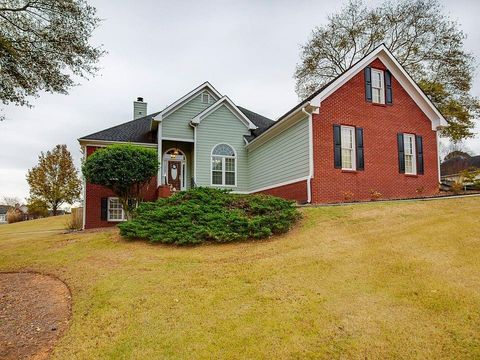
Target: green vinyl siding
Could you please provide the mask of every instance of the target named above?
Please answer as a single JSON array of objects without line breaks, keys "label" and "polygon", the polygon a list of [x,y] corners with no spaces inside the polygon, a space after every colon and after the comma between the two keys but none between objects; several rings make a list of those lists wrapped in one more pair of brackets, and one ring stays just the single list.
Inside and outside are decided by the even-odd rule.
[{"label": "green vinyl siding", "polygon": [[248,153],[249,167],[249,191],[253,191],[257,189],[270,186],[308,176],[309,172],[309,149],[308,118],[299,121],[278,135]]},{"label": "green vinyl siding", "polygon": [[235,187],[226,187],[235,191],[248,191],[248,170],[247,155],[243,135],[249,135],[249,130],[225,105],[221,105],[220,107],[203,119],[197,127],[196,154],[197,159],[196,170],[196,182],[198,186],[211,186],[211,153],[214,146],[223,143],[227,144],[234,148],[236,153],[237,171],[237,182]]},{"label": "green vinyl siding", "polygon": [[202,93],[197,94],[194,98],[170,114],[167,115],[162,121],[162,137],[166,138],[185,139],[193,140],[193,129],[188,123],[197,115],[219,99],[212,93],[208,92],[210,95],[210,103],[202,103]]}]

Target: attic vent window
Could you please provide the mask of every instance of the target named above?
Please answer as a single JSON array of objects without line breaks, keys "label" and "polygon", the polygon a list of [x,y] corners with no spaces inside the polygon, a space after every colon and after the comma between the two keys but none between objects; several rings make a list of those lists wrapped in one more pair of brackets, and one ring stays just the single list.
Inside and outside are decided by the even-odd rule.
[{"label": "attic vent window", "polygon": [[207,93],[202,93],[202,103],[208,104],[209,102],[210,104],[210,95]]}]

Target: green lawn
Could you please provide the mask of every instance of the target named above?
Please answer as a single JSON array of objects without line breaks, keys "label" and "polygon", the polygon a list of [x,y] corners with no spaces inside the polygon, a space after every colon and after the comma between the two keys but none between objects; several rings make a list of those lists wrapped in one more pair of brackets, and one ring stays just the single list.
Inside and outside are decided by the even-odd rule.
[{"label": "green lawn", "polygon": [[73,321],[70,329],[60,341],[53,355],[54,359],[159,359],[224,358],[232,359],[359,358],[480,358],[480,197],[463,199],[397,203],[374,203],[352,206],[311,208],[303,210],[305,216],[299,226],[287,235],[267,241],[182,248],[122,241],[115,230],[65,234],[60,230],[67,219],[63,217],[0,226],[0,271],[28,269],[57,275],[70,286],[73,296]]}]

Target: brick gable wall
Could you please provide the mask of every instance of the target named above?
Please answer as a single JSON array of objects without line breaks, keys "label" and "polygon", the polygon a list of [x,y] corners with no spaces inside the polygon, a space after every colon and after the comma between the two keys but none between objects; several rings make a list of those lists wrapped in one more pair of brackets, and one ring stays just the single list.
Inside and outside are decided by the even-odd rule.
[{"label": "brick gable wall", "polygon": [[[422,195],[431,195],[438,192],[438,169],[436,135],[431,128],[431,122],[397,81],[392,77],[393,105],[376,105],[365,101],[365,92],[364,73],[361,71],[329,97],[322,102],[319,114],[313,114],[314,177],[312,181],[312,201],[316,203],[345,201],[345,193],[353,193],[353,200],[369,200],[371,191],[380,192],[383,198],[404,198]],[[363,127],[364,132],[365,171],[347,172],[334,168],[333,125],[335,124]],[[423,136],[424,156],[424,175],[410,176],[399,173],[398,166],[397,133],[412,133]],[[373,68],[385,70],[385,65],[377,59],[369,65]]]}]

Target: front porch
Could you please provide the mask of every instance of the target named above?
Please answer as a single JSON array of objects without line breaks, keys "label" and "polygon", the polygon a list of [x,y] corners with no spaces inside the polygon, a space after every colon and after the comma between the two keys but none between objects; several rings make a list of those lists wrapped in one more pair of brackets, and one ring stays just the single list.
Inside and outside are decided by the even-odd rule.
[{"label": "front porch", "polygon": [[159,158],[158,185],[158,198],[169,197],[174,192],[186,190],[194,186],[194,145],[193,141],[160,140],[158,148]]}]

